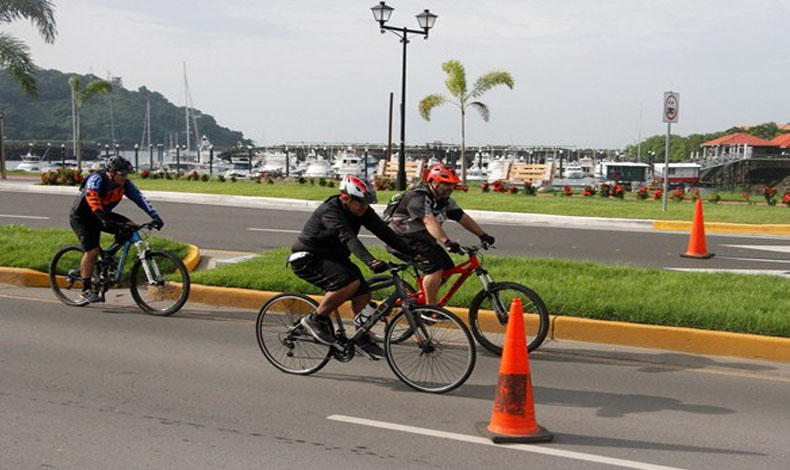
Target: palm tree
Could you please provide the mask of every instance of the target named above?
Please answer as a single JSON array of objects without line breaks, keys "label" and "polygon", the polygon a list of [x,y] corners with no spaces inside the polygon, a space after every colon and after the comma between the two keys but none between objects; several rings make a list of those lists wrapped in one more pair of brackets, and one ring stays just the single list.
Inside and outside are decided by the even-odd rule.
[{"label": "palm tree", "polygon": [[[6,33],[0,32],[0,67],[4,70],[19,83],[25,93],[34,98],[38,97],[38,89],[36,81],[36,67],[31,58],[29,49],[24,42]],[[49,0],[5,0],[0,3],[0,23],[9,23],[19,19],[28,19],[35,24],[46,43],[54,42],[56,31],[54,15],[54,4]]]},{"label": "palm tree", "polygon": [[72,101],[72,127],[74,151],[77,161],[77,170],[81,172],[80,137],[80,110],[85,101],[97,93],[106,96],[112,90],[112,85],[108,81],[100,79],[93,80],[82,88],[80,78],[76,76],[72,76],[69,80],[69,85],[71,89]]},{"label": "palm tree", "polygon": [[419,103],[419,113],[425,120],[430,121],[431,110],[445,102],[449,102],[459,107],[461,114],[461,145],[462,183],[466,185],[466,172],[467,164],[465,156],[465,119],[466,109],[471,106],[479,112],[484,121],[489,121],[489,109],[484,103],[477,101],[470,101],[479,97],[492,88],[499,85],[505,85],[512,89],[514,85],[514,80],[508,72],[499,70],[490,71],[477,79],[471,90],[467,90],[467,83],[465,71],[463,66],[458,60],[450,60],[442,64],[442,68],[448,75],[445,84],[450,93],[456,99],[454,101],[440,94],[432,94],[425,97]]}]

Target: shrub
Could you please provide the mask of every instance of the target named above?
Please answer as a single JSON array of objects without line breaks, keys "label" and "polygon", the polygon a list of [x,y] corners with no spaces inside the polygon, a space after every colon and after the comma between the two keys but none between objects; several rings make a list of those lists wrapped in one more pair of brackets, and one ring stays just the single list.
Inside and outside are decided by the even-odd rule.
[{"label": "shrub", "polygon": [[715,193],[707,200],[711,203],[716,204],[721,200],[721,196],[717,193]]},{"label": "shrub", "polygon": [[609,197],[611,193],[611,189],[609,185],[605,183],[602,183],[599,188],[599,193],[600,197],[607,198]]},{"label": "shrub", "polygon": [[148,169],[141,171],[140,175],[142,179],[148,179],[151,173],[150,170],[146,170]]},{"label": "shrub", "polygon": [[612,191],[612,196],[616,197],[614,198],[624,199],[624,189],[623,185],[615,184]]},{"label": "shrub", "polygon": [[310,178],[309,183],[310,181],[310,185],[315,185],[315,180],[312,178]]},{"label": "shrub", "polygon": [[524,182],[524,193],[529,196],[536,196],[537,194],[537,187],[533,186],[531,182]]},{"label": "shrub", "polygon": [[197,171],[193,171],[187,175],[187,180],[192,180],[196,181],[198,180],[200,176]]},{"label": "shrub", "polygon": [[299,176],[297,180],[299,184],[304,184],[306,183],[306,179],[304,177],[300,176]]},{"label": "shrub", "polygon": [[641,200],[644,200],[648,198],[648,189],[646,186],[638,189],[635,193],[637,198]]},{"label": "shrub", "polygon": [[217,180],[222,183],[223,181],[224,183],[226,179],[225,176],[220,174],[220,175],[217,176]]},{"label": "shrub", "polygon": [[233,183],[235,183],[237,180],[236,176],[231,176],[230,181]]},{"label": "shrub", "polygon": [[762,189],[762,193],[768,205],[772,206],[776,205],[777,201],[776,202],[775,196],[778,190],[778,188],[774,186],[773,187],[765,186]]},{"label": "shrub", "polygon": [[319,178],[318,184],[320,185],[318,186],[325,187],[327,185],[327,181],[323,178]]},{"label": "shrub", "polygon": [[336,185],[335,184],[333,181],[328,181],[326,184],[327,187],[332,188]]},{"label": "shrub", "polygon": [[691,199],[692,202],[696,202],[697,200],[701,199],[700,190],[697,188],[695,188],[690,191],[691,197],[690,195]]},{"label": "shrub", "polygon": [[782,204],[784,204],[789,207],[790,207],[790,191],[786,192],[785,192],[782,198]]},{"label": "shrub", "polygon": [[516,186],[512,185],[513,186],[508,187],[507,192],[509,194],[515,194],[518,192],[518,188]]},{"label": "shrub", "polygon": [[571,187],[569,185],[565,185],[563,188],[563,195],[564,195],[569,197],[573,195],[573,191]]},{"label": "shrub", "polygon": [[684,190],[681,188],[675,188],[670,194],[670,198],[674,201],[678,202],[682,202],[686,196]]},{"label": "shrub", "polygon": [[741,196],[745,201],[750,202],[750,194],[743,191],[741,192]]},{"label": "shrub", "polygon": [[483,182],[481,185],[481,191],[484,193],[486,193],[490,191],[490,184],[487,182]]},{"label": "shrub", "polygon": [[661,200],[663,196],[663,190],[659,189],[653,192],[653,200]]},{"label": "shrub", "polygon": [[204,182],[210,181],[209,180],[210,178],[208,174],[204,174],[200,176],[200,180]]},{"label": "shrub", "polygon": [[495,192],[505,192],[506,190],[502,181],[501,180],[497,180],[492,183],[492,191]]},{"label": "shrub", "polygon": [[255,178],[255,183],[257,184],[261,184],[261,178]]}]

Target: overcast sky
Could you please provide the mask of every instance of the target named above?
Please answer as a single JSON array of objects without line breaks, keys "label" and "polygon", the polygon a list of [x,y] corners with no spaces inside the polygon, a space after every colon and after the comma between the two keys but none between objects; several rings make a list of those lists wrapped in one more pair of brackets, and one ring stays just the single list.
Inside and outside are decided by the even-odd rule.
[{"label": "overcast sky", "polygon": [[[790,0],[392,0],[387,3],[395,9],[389,24],[417,29],[416,14],[427,8],[439,16],[428,40],[414,37],[408,47],[407,84],[407,145],[438,141],[460,143],[460,111],[449,103],[435,110],[429,123],[418,116],[417,102],[428,93],[446,92],[441,64],[452,57],[464,64],[470,85],[482,73],[497,69],[509,70],[515,81],[515,89],[495,88],[480,99],[491,108],[490,122],[485,123],[473,109],[467,116],[467,145],[510,144],[621,148],[643,137],[667,132],[662,120],[662,93],[670,89],[680,94],[679,123],[672,126],[673,133],[685,135],[726,129],[732,125],[790,121],[790,41],[787,34]],[[55,0],[58,34],[55,44],[45,44],[30,23],[20,22],[2,27],[28,43],[38,66],[71,72],[121,76],[125,87],[133,90],[143,85],[161,93],[177,105],[184,105],[182,64],[185,60],[194,106],[262,145],[290,142],[386,142],[390,91],[395,93],[394,142],[398,141],[402,48],[394,34],[380,34],[370,10],[375,0],[184,0],[90,0]]]}]

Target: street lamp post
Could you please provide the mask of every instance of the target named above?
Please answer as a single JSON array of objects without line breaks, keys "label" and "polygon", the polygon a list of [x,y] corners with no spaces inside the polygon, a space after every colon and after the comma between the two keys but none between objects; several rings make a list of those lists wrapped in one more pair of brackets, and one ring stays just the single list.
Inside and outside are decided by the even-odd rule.
[{"label": "street lamp post", "polygon": [[403,44],[402,61],[401,120],[400,139],[400,148],[398,161],[397,184],[397,190],[404,190],[406,186],[405,161],[405,116],[406,110],[405,106],[406,84],[406,61],[408,38],[408,34],[418,34],[427,39],[430,29],[434,26],[437,16],[426,9],[421,13],[416,15],[418,23],[422,30],[413,30],[406,27],[398,27],[386,26],[385,24],[389,19],[394,9],[381,1],[379,4],[371,8],[374,18],[380,24],[380,30],[382,34],[386,31],[390,31],[400,38],[400,42]]},{"label": "street lamp post", "polygon": [[139,172],[139,146],[136,142],[134,146],[135,158],[135,172]]},{"label": "street lamp post", "polygon": [[213,176],[213,164],[214,148],[213,144],[209,146],[209,160],[210,176]]},{"label": "street lamp post", "polygon": [[62,166],[60,166],[64,169],[66,168],[65,163],[65,155],[66,157],[65,150],[65,144],[61,144],[61,160]]}]

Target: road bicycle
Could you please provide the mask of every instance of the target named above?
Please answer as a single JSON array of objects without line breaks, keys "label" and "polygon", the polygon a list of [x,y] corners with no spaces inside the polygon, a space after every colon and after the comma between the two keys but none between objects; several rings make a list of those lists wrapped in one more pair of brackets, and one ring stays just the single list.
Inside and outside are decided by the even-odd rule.
[{"label": "road bicycle", "polygon": [[[152,250],[146,240],[153,226],[151,222],[131,227],[129,235],[121,241],[117,239],[110,247],[100,250],[92,278],[92,288],[95,294],[103,297],[110,288],[122,283],[125,263],[132,245],[136,251],[135,260],[131,267],[128,281],[131,294],[136,304],[145,312],[156,315],[167,316],[177,312],[185,303],[189,295],[190,285],[189,273],[180,258],[168,252]],[[55,255],[50,263],[49,274],[50,284],[56,296],[64,303],[71,306],[85,306],[89,302],[81,297],[83,286],[80,270],[80,263],[85,250],[76,245],[62,248]],[[116,260],[115,256],[119,251],[121,256]]]},{"label": "road bicycle", "polygon": [[[438,306],[444,307],[466,280],[474,274],[482,284],[482,288],[471,301],[468,311],[468,324],[476,340],[486,349],[494,354],[501,355],[503,347],[510,306],[513,299],[517,297],[521,298],[525,319],[525,331],[527,338],[528,351],[532,352],[540,346],[547,336],[550,321],[547,308],[538,294],[526,286],[513,282],[495,282],[490,273],[481,265],[479,252],[491,248],[487,243],[473,246],[461,247],[462,254],[468,255],[468,259],[452,268],[443,272],[443,283],[455,275],[460,275],[439,300]],[[414,276],[420,289],[416,289],[405,280],[403,285],[409,292],[409,297],[419,304],[426,304],[426,299],[421,277],[415,268]],[[389,287],[387,276],[375,276],[366,280],[372,293]]]},{"label": "road bicycle", "polygon": [[282,293],[269,300],[261,309],[257,317],[256,332],[259,347],[268,361],[283,372],[300,375],[308,375],[317,372],[333,358],[341,362],[350,362],[357,352],[373,360],[377,359],[359,347],[360,342],[367,340],[367,333],[375,326],[384,324],[383,346],[388,364],[396,376],[406,385],[422,392],[443,393],[453,390],[463,384],[473,371],[476,359],[475,343],[467,326],[454,314],[440,307],[414,304],[399,273],[408,268],[410,264],[390,265],[390,274],[386,277],[394,288],[391,294],[381,302],[371,316],[349,337],[344,327],[342,317],[337,310],[333,315],[337,328],[335,334],[336,342],[331,346],[320,343],[309,334],[299,322],[302,317],[316,311],[318,303],[308,296],[296,293]]}]

